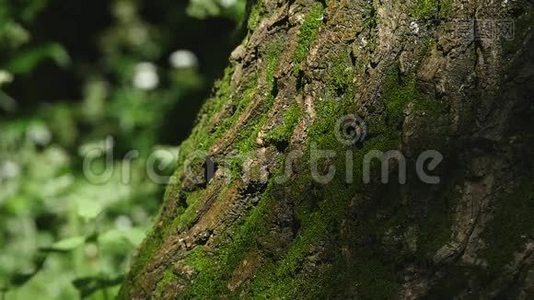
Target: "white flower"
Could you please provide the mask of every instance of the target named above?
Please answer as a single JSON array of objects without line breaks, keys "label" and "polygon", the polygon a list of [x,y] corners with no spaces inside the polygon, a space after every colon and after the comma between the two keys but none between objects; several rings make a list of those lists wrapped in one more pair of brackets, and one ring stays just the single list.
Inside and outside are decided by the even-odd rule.
[{"label": "white flower", "polygon": [[192,52],[188,50],[177,50],[171,54],[169,59],[170,63],[173,67],[177,69],[188,68],[196,67],[198,64],[198,60],[195,54]]},{"label": "white flower", "polygon": [[16,163],[12,161],[5,161],[0,167],[0,178],[14,178],[18,176],[20,172],[20,166]]},{"label": "white flower", "polygon": [[159,77],[157,73],[156,67],[153,63],[144,62],[136,65],[133,78],[133,84],[136,88],[144,90],[151,90],[157,87],[159,83]]},{"label": "white flower", "polygon": [[118,217],[117,217],[114,222],[115,226],[118,230],[124,230],[128,229],[132,227],[132,223],[131,219],[128,216],[122,215]]},{"label": "white flower", "polygon": [[13,75],[10,73],[4,70],[0,70],[0,86],[1,86],[7,83],[11,83],[13,80]]},{"label": "white flower", "polygon": [[225,8],[229,8],[233,6],[237,3],[237,0],[220,0],[220,4]]},{"label": "white flower", "polygon": [[47,126],[41,124],[35,123],[37,124],[33,124],[27,129],[26,134],[29,140],[33,141],[35,144],[39,145],[44,146],[50,143],[52,136],[50,131]]}]

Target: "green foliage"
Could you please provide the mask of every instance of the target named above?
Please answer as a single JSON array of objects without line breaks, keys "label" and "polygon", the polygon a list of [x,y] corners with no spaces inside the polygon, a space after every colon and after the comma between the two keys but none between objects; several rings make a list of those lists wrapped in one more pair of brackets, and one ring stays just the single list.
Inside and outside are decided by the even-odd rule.
[{"label": "green foliage", "polygon": [[37,66],[45,60],[50,59],[54,61],[58,65],[62,67],[67,67],[70,63],[70,58],[66,50],[60,44],[54,43],[49,43],[44,45],[35,47],[32,48],[17,54],[6,67],[7,70],[14,74],[26,74],[32,71]]},{"label": "green foliage", "polygon": [[197,18],[204,19],[210,17],[221,16],[229,18],[238,21],[242,19],[245,13],[246,1],[242,0],[191,0],[189,5],[187,9],[187,13],[192,16]]},{"label": "green foliage", "polygon": [[[175,32],[168,30],[178,22],[200,22],[182,13],[170,20],[146,21],[142,7],[149,6],[147,1],[117,0],[104,3],[111,17],[108,24],[87,24],[93,29],[92,36],[79,37],[79,42],[95,48],[78,50],[60,38],[69,34],[68,28],[56,34],[54,40],[50,40],[40,22],[54,14],[50,0],[34,0],[17,2],[0,0],[0,154],[0,298],[15,299],[73,299],[77,298],[112,299],[130,263],[130,256],[142,241],[159,207],[164,187],[148,179],[145,167],[150,155],[160,164],[169,159],[164,156],[152,155],[161,150],[177,156],[177,148],[161,145],[161,132],[168,114],[179,106],[193,105],[190,96],[206,88],[206,75],[194,64],[187,67],[177,67],[167,63],[169,54],[177,49],[172,48]],[[51,70],[77,78],[82,89],[76,98],[43,99],[25,99],[28,94],[18,95],[17,84],[32,92],[39,93],[39,82],[48,82],[39,70]],[[111,164],[115,170],[110,178],[102,184],[92,184],[82,171],[84,158],[95,150],[103,149],[110,135],[115,139]],[[194,1],[189,6],[189,13],[201,18],[220,17],[230,18],[237,23],[244,12],[245,2],[241,0],[227,7],[228,1]],[[139,68],[148,65],[160,79],[154,85],[144,89],[134,81]],[[92,169],[101,171],[109,166],[103,157],[93,160]],[[167,3],[169,11],[184,10],[186,3]],[[138,150],[138,156],[130,162],[123,157],[128,150]],[[171,162],[158,175],[170,175],[175,169]],[[218,11],[207,11],[203,6],[209,2],[218,4]],[[185,213],[179,223],[185,226],[192,216]],[[122,170],[129,170],[130,182],[125,184]],[[47,89],[69,89],[66,85]],[[85,62],[85,55],[97,57]],[[152,234],[147,240],[161,238]],[[194,195],[189,200],[194,208]]]},{"label": "green foliage", "polygon": [[[43,150],[38,149],[44,144],[36,144],[49,134],[47,125],[35,121],[27,122],[2,123],[0,158],[2,162],[2,173],[0,200],[2,206],[0,226],[2,230],[0,262],[0,280],[9,288],[20,288],[9,291],[8,296],[12,298],[26,298],[47,286],[55,287],[46,294],[50,297],[72,297],[77,294],[70,282],[80,275],[99,274],[112,277],[120,275],[126,266],[128,255],[140,242],[149,223],[148,215],[155,210],[157,203],[157,187],[148,182],[138,181],[139,185],[135,188],[123,185],[117,177],[104,185],[94,186],[76,172],[71,161],[78,159],[63,148],[57,145],[45,145]],[[39,273],[30,272],[26,285],[14,284],[10,278],[25,269],[39,269]],[[43,253],[48,256],[46,263],[39,268],[32,262],[32,257]],[[138,193],[152,197],[153,204],[149,205],[131,198]],[[50,282],[51,276],[57,280]],[[38,224],[45,221],[45,225]],[[128,206],[134,209],[129,211]]]}]

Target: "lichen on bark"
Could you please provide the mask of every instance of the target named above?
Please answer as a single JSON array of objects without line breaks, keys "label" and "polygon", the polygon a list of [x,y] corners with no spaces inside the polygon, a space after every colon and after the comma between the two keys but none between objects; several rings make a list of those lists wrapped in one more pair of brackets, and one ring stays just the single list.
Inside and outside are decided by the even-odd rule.
[{"label": "lichen on bark", "polygon": [[[532,136],[523,132],[532,123],[532,63],[532,3],[524,1],[374,1],[257,0],[250,11],[247,36],[231,55],[231,64],[201,112],[192,135],[181,147],[180,165],[167,190],[164,204],[151,234],[144,243],[121,290],[121,298],[361,298],[368,299],[459,297],[489,298],[511,295],[532,296],[532,224],[514,205],[528,209],[531,203],[523,198],[507,203],[510,194],[532,199],[532,190],[519,187],[526,195],[510,190],[532,177]],[[412,168],[406,184],[398,184],[396,164],[391,171],[389,184],[381,184],[379,168],[373,168],[371,183],[364,184],[362,171],[365,154],[373,150],[400,150],[411,167],[421,152],[434,149],[444,154],[444,161],[435,172],[442,178],[438,185],[421,184]],[[338,119],[354,114],[366,122],[367,138],[351,146],[340,142],[336,134]],[[511,42],[500,37],[478,38],[481,23],[515,19],[521,24]],[[327,184],[318,183],[310,173],[312,149],[329,149],[337,155],[318,163],[318,171],[325,173],[334,165],[338,174]],[[501,232],[502,222],[516,215],[521,216],[510,237]],[[275,180],[286,171],[289,154],[299,154],[290,168],[292,173],[284,184]],[[347,151],[351,151],[352,182],[346,181]],[[213,176],[205,176],[208,161],[215,167]],[[473,32],[462,31],[468,23]],[[491,247],[503,244],[503,251]]]}]

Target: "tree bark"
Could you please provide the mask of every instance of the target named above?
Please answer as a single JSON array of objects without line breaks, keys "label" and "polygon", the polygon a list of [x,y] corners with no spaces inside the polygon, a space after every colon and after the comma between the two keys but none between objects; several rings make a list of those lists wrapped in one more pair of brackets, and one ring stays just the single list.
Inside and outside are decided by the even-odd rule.
[{"label": "tree bark", "polygon": [[[530,1],[420,0],[399,1],[334,0],[258,0],[250,9],[247,34],[242,44],[233,51],[228,69],[205,104],[190,138],[181,146],[180,165],[167,190],[164,205],[153,229],[143,244],[119,295],[122,299],[170,298],[361,298],[365,299],[468,298],[528,298],[533,295],[534,275],[532,267],[534,194],[532,137],[534,74],[533,6]],[[369,160],[371,154],[391,152],[388,176],[383,177],[379,160]],[[436,164],[419,164],[422,154],[435,159]],[[421,166],[432,178],[421,176]],[[335,169],[334,177],[326,176]]]}]

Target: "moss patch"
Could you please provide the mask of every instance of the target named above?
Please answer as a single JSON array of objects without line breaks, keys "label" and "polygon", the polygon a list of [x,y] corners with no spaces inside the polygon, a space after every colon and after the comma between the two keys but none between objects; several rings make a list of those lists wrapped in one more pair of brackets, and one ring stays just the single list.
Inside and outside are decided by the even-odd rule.
[{"label": "moss patch", "polygon": [[298,37],[298,44],[294,54],[293,63],[294,61],[294,72],[298,73],[301,67],[301,64],[307,56],[309,52],[310,47],[312,43],[316,38],[321,24],[322,24],[324,8],[322,4],[318,3],[312,7],[310,11],[306,16],[302,25],[301,25]]},{"label": "moss patch", "polygon": [[403,118],[404,110],[408,103],[415,101],[418,97],[418,93],[416,86],[415,77],[412,76],[408,78],[403,77],[398,74],[396,69],[393,69],[388,75],[385,82],[385,86],[383,94],[384,98],[388,117],[390,122],[396,124],[402,122]]},{"label": "moss patch", "polygon": [[327,98],[336,99],[343,98],[340,100],[348,101],[348,103],[352,103],[355,93],[353,80],[356,74],[355,68],[352,65],[350,55],[347,49],[336,51],[331,57],[329,66],[326,73],[326,81],[328,82],[327,91]]},{"label": "moss patch", "polygon": [[262,0],[256,0],[254,4],[252,6],[248,19],[247,25],[248,29],[252,30],[256,28],[259,24],[262,18],[266,11],[265,7]]},{"label": "moss patch", "polygon": [[168,270],[167,269],[164,273],[163,278],[158,282],[155,293],[156,297],[162,297],[167,289],[169,288],[168,286],[175,281],[177,277],[176,276],[172,271]]},{"label": "moss patch", "polygon": [[266,138],[267,142],[271,144],[287,143],[290,139],[293,132],[300,119],[302,114],[302,110],[298,104],[299,103],[292,103],[283,114],[282,121],[281,125],[271,130]]},{"label": "moss patch", "polygon": [[453,7],[453,0],[417,0],[414,10],[414,16],[419,19],[426,19],[447,18],[451,14]]},{"label": "moss patch", "polygon": [[192,224],[196,218],[198,209],[201,207],[201,201],[202,197],[205,193],[205,191],[195,191],[187,195],[186,199],[187,206],[179,208],[178,213],[177,211],[177,216],[172,223],[172,226],[169,228],[174,231],[177,230],[184,230]]},{"label": "moss patch", "polygon": [[[203,247],[198,247],[193,250],[186,259],[186,263],[195,269],[195,278],[186,288],[184,294],[185,298],[193,298],[200,297],[204,299],[213,299],[230,293],[226,285],[229,281],[233,272],[238,265],[246,256],[250,249],[254,248],[256,244],[256,238],[259,234],[268,232],[268,228],[265,223],[271,206],[274,203],[268,199],[262,199],[257,207],[252,210],[249,214],[242,222],[232,227],[223,238],[227,240],[221,244],[221,246],[216,253],[207,252]],[[268,193],[263,196],[267,198]]]}]

